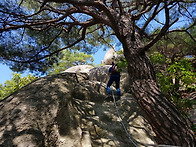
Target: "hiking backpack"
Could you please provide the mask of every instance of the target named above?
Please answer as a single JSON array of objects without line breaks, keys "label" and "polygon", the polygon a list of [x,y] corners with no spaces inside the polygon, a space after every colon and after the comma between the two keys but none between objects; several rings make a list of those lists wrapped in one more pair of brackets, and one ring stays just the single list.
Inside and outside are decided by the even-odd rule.
[{"label": "hiking backpack", "polygon": [[113,74],[118,73],[119,73],[117,66],[117,64],[116,64],[112,66],[112,72]]}]

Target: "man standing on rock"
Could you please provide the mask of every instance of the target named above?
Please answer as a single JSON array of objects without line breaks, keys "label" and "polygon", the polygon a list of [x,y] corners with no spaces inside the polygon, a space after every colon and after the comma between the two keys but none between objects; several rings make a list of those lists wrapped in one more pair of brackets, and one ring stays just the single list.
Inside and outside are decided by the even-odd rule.
[{"label": "man standing on rock", "polygon": [[116,100],[119,100],[121,95],[120,88],[119,89],[120,81],[120,73],[117,67],[117,64],[114,64],[114,62],[112,62],[112,67],[110,67],[108,72],[108,76],[110,76],[110,78],[107,84],[107,93],[108,97],[111,97],[111,91],[110,87],[115,80],[116,86],[117,96],[118,96]]}]

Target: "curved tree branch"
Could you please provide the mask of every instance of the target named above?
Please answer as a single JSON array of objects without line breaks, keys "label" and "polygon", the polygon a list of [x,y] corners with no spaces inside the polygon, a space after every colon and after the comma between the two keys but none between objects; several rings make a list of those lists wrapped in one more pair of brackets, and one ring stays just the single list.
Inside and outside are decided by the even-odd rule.
[{"label": "curved tree branch", "polygon": [[[32,14],[28,15],[14,13],[12,12],[8,13],[14,19],[9,19],[9,21],[5,21],[2,18],[0,23],[5,22],[0,29],[0,33],[11,30],[16,30],[22,28],[28,28],[32,30],[44,31],[50,27],[55,27],[53,28],[61,27],[65,33],[69,33],[74,26],[79,26],[83,29],[87,28],[86,24],[91,24],[88,22],[94,22],[94,24],[99,24],[106,25],[112,28],[117,38],[120,38],[120,29],[118,25],[118,21],[120,17],[120,15],[127,12],[131,13],[134,24],[133,25],[139,33],[152,40],[143,46],[141,50],[146,51],[158,41],[161,37],[167,33],[172,32],[167,30],[179,19],[177,19],[169,24],[169,5],[173,6],[174,0],[168,1],[164,0],[154,1],[144,1],[126,2],[118,0],[119,10],[120,8],[120,13],[114,9],[110,7],[111,2],[106,2],[103,0],[48,0],[44,0],[42,8],[36,12]],[[154,20],[157,14],[159,14],[165,8],[165,16],[166,20],[161,30],[158,34],[154,35],[154,39],[146,33],[146,28],[149,26],[150,22]],[[48,11],[59,17],[51,17],[50,19],[42,18],[37,19],[32,18],[37,15],[42,15],[40,14],[45,11]],[[152,11],[151,15],[147,19],[145,23],[140,27],[135,24],[136,19],[138,22],[145,13]],[[65,3],[67,7],[64,11],[64,9],[56,8],[49,4],[48,2]],[[83,22],[76,17],[76,14],[85,14],[89,17]],[[186,32],[195,42],[195,40],[188,31]],[[160,4],[164,2],[164,6],[160,8]],[[0,10],[1,13],[7,13],[2,10]],[[104,34],[104,29],[100,28]]]},{"label": "curved tree branch", "polygon": [[87,28],[96,24],[96,21],[90,20],[92,21],[82,23],[80,22],[73,24],[72,23],[73,27],[75,25],[80,25],[82,26],[82,30],[81,37],[77,39],[77,40],[70,44],[53,52],[49,54],[45,55],[41,57],[39,57],[39,53],[40,54],[51,46],[54,41],[62,32],[62,30],[52,39],[47,47],[45,47],[38,52],[28,60],[26,61],[20,61],[12,59],[7,59],[7,60],[20,63],[27,63],[36,62],[48,57],[49,57],[62,51],[71,47],[72,47],[78,43],[85,39],[86,31]]},{"label": "curved tree branch", "polygon": [[165,25],[164,25],[159,33],[153,40],[148,43],[143,47],[141,49],[142,53],[144,51],[146,51],[156,43],[161,37],[165,35],[170,26],[171,26],[176,22],[179,20],[177,19],[172,23],[170,25],[169,20],[169,9],[167,4],[167,0],[164,1],[165,16]]}]

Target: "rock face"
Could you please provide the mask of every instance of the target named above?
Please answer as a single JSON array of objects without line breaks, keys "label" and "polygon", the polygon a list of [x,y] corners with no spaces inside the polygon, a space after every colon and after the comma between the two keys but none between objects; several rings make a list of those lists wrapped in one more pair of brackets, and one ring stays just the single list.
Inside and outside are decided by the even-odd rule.
[{"label": "rock face", "polygon": [[[106,83],[106,85],[109,79],[108,75],[109,67],[110,69],[111,65],[104,65],[106,66],[102,66],[94,68],[91,69],[88,74],[89,76],[89,80],[92,81],[96,82],[97,81],[102,83]],[[129,80],[128,75],[127,73],[121,73],[120,87],[121,91],[126,93],[129,92],[129,89],[127,85],[129,84]],[[112,85],[114,86],[113,89],[115,87],[115,83]]]},{"label": "rock face", "polygon": [[[113,47],[109,49],[106,53],[104,57],[104,60],[101,61],[101,64],[106,65],[111,65],[113,61],[114,62],[121,60],[126,58],[124,56],[123,54],[117,54],[116,49],[115,51],[115,46],[113,46]],[[123,49],[120,50],[123,51]]]},{"label": "rock face", "polygon": [[[105,102],[105,92],[107,77],[107,70],[109,66],[105,67],[94,68],[89,71],[89,77],[87,74],[63,73],[40,78],[19,90],[5,99],[0,101],[0,147],[11,147],[15,146],[20,147],[82,147],[116,146],[123,147],[130,147],[134,146],[132,140],[139,146],[143,146],[146,144],[154,144],[153,138],[153,134],[148,123],[143,116],[138,106],[128,93],[125,93],[120,100],[116,104],[116,108],[113,102]],[[102,70],[100,70],[105,68],[106,72]],[[124,124],[125,128],[121,126]]]},{"label": "rock face", "polygon": [[111,48],[106,52],[106,53],[104,57],[104,59],[101,63],[105,65],[111,65],[112,63],[115,59],[117,55],[115,51],[115,47]]},{"label": "rock face", "polygon": [[92,70],[93,66],[87,65],[77,65],[79,66],[74,66],[70,68],[69,68],[63,72],[76,73],[88,73],[91,68]]}]

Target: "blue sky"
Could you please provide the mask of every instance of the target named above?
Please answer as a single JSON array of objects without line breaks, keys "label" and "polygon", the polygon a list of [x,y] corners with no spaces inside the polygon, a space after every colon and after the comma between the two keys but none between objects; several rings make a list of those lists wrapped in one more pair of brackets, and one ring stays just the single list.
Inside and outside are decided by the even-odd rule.
[{"label": "blue sky", "polygon": [[[2,84],[7,80],[11,80],[12,76],[11,72],[12,74],[12,72],[9,68],[9,67],[0,63],[0,84]],[[94,63],[96,64],[100,64],[103,59],[106,52],[107,51],[103,51],[103,48],[101,48],[93,55],[94,59]],[[181,27],[187,22],[185,21],[184,21],[181,17],[179,23],[175,24],[172,28]],[[159,17],[162,22],[164,22],[164,16],[163,18],[164,14],[162,13],[161,12]],[[28,75],[26,74],[28,73],[24,74],[24,76]],[[153,28],[153,25],[150,26]]]},{"label": "blue sky", "polygon": [[0,84],[3,84],[6,80],[10,80],[12,77],[11,73],[13,72],[9,69],[9,67],[8,66],[1,64],[0,65],[0,70],[1,68],[0,75]]},{"label": "blue sky", "polygon": [[[7,66],[3,64],[0,63],[0,84],[3,84],[6,80],[10,80],[12,79],[12,75],[13,71]],[[106,52],[107,51],[103,51],[103,49],[99,49],[93,56],[94,58],[94,62],[97,66],[97,64],[101,64],[101,60],[105,59],[104,58],[104,56]],[[22,75],[25,76],[28,74],[26,73],[24,74]]]}]

